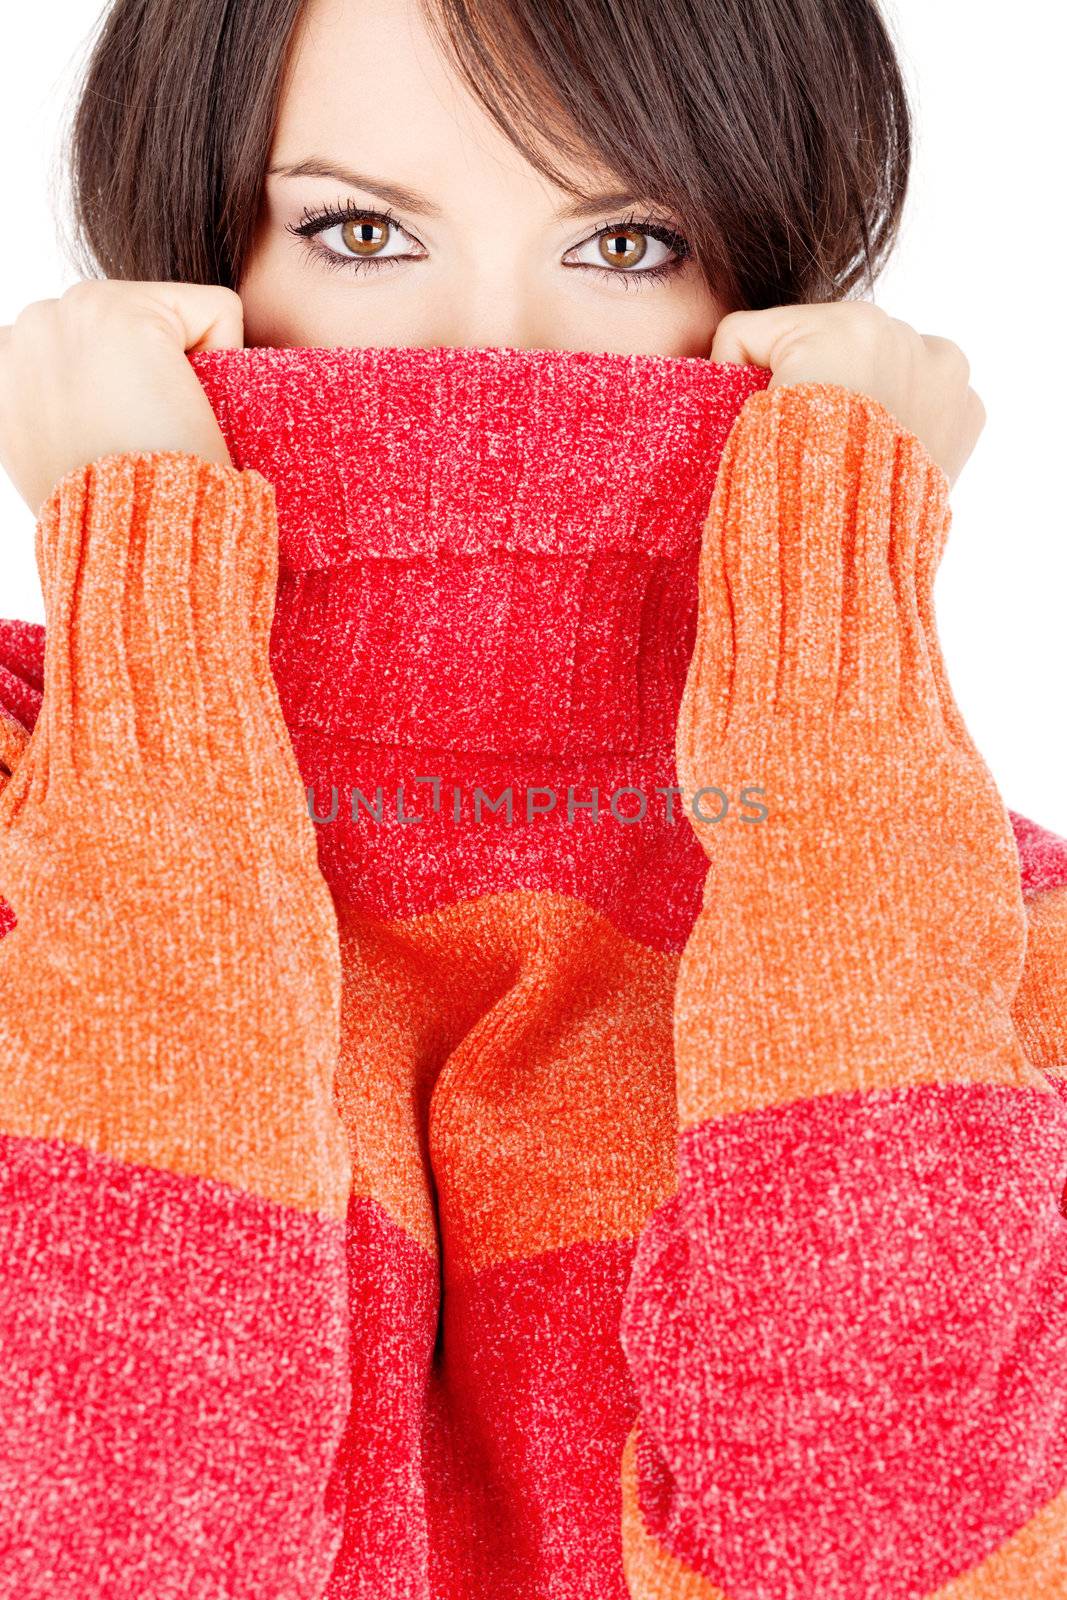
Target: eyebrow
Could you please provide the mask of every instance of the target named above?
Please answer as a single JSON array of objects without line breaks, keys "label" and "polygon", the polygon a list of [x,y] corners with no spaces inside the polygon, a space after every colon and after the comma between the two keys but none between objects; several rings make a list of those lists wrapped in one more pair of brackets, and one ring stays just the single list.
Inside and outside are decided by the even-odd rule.
[{"label": "eyebrow", "polygon": [[[296,163],[269,167],[268,174],[291,178],[318,177],[333,179],[343,184],[370,192],[402,209],[425,216],[438,217],[442,215],[441,207],[414,189],[315,157],[310,157]],[[579,196],[556,210],[560,220],[579,220],[599,213],[615,211],[636,202],[631,190],[614,189],[591,195]]]}]

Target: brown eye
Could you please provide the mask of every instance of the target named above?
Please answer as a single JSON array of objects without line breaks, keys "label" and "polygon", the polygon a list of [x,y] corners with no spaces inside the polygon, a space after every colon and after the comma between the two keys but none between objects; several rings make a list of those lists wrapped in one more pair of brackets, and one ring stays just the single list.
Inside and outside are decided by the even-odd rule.
[{"label": "brown eye", "polygon": [[641,261],[647,250],[647,237],[643,231],[629,228],[616,228],[599,237],[599,250],[605,260],[617,267],[629,267]]},{"label": "brown eye", "polygon": [[362,256],[373,256],[378,254],[388,239],[388,224],[364,218],[350,218],[342,224],[341,237],[346,248]]}]

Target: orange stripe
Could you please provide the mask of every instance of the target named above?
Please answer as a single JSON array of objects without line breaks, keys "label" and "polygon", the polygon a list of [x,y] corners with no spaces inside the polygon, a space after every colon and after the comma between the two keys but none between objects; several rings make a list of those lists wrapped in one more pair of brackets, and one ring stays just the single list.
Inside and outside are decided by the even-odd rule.
[{"label": "orange stripe", "polygon": [[636,1451],[639,1423],[635,1423],[627,1437],[621,1458],[623,1568],[629,1594],[633,1600],[731,1600],[724,1592],[671,1554],[648,1529],[641,1513],[638,1496]]},{"label": "orange stripe", "polygon": [[[342,905],[337,914],[345,974],[338,1101],[352,1140],[353,1193],[374,1199],[417,1240],[432,1247],[437,1227],[431,1196],[431,1168],[453,1273],[572,1244],[633,1237],[675,1186],[676,1127],[670,1015],[678,955],[649,950],[578,899],[543,891],[518,891],[463,901],[409,920],[384,922]],[[420,1148],[420,1128],[429,1130],[427,1150]]]},{"label": "orange stripe", "polygon": [[927,1600],[1067,1600],[1067,1491],[1058,1495],[981,1564],[936,1590]]},{"label": "orange stripe", "polygon": [[[961,1013],[948,1011],[941,1017],[942,1037],[935,1037],[933,1019],[925,1014],[920,1026],[910,1025],[914,998],[898,980],[898,971],[883,967],[879,1015],[895,1014],[900,1022],[895,1037],[863,1036],[864,1015],[858,1006],[817,1004],[814,995],[803,1014],[803,1037],[768,1039],[768,1018],[795,1017],[802,980],[817,989],[816,981],[786,965],[761,964],[759,985],[719,982],[712,977],[728,962],[744,967],[745,924],[739,918],[732,933],[715,911],[702,911],[681,954],[675,1004],[675,1028],[680,1132],[739,1113],[834,1094],[937,1085],[955,1081],[1009,1085],[1051,1094],[1055,1092],[1037,1066],[1026,1060],[1005,1025],[1003,1048],[970,1059],[952,1040]],[[727,1024],[716,996],[728,996],[731,1012],[729,1035],[733,1040],[762,1041],[763,1059],[724,1059],[719,1046]],[[900,941],[909,938],[906,910],[900,910]],[[821,914],[826,928],[834,926],[834,910],[828,904]],[[842,973],[839,987],[847,995],[848,980]]]}]

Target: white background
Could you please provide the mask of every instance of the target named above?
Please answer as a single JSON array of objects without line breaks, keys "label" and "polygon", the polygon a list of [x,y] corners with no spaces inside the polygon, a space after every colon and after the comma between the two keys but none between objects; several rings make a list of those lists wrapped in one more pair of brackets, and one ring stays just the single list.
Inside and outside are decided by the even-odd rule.
[{"label": "white background", "polygon": [[[912,187],[901,240],[875,291],[877,302],[921,331],[954,339],[966,352],[989,418],[980,443],[952,492],[953,526],[937,583],[939,629],[957,701],[1009,807],[1067,837],[1067,523],[1062,476],[1067,448],[1067,390],[1063,375],[1063,97],[1062,59],[1047,40],[1048,0],[1015,0],[1007,26],[1002,9],[962,0],[890,0],[888,14],[910,86],[918,128]],[[48,0],[47,4],[8,10],[0,71],[0,195],[4,247],[0,254],[0,323],[9,323],[28,301],[59,294],[77,275],[62,254],[58,154],[70,92],[100,9],[95,0]],[[0,616],[45,620],[33,551],[33,516],[0,471]]]}]

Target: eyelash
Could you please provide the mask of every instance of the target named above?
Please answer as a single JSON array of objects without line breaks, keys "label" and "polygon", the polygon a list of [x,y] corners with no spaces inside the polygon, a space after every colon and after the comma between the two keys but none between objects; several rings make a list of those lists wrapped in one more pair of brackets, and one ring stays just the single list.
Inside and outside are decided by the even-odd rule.
[{"label": "eyelash", "polygon": [[[310,252],[330,270],[346,270],[355,274],[368,269],[375,270],[398,264],[406,257],[364,258],[348,258],[317,242],[315,236],[330,227],[352,220],[391,224],[402,233],[408,233],[391,210],[376,210],[362,207],[348,201],[338,200],[334,206],[315,212],[306,207],[298,224],[286,224],[286,230],[304,240]],[[624,220],[604,225],[573,248],[605,235],[628,229],[647,233],[675,251],[675,259],[644,269],[616,269],[583,263],[571,264],[611,280],[638,280],[637,287],[646,282],[663,279],[684,265],[691,253],[689,242],[676,232],[654,221],[651,212],[639,220],[634,212]]]}]

